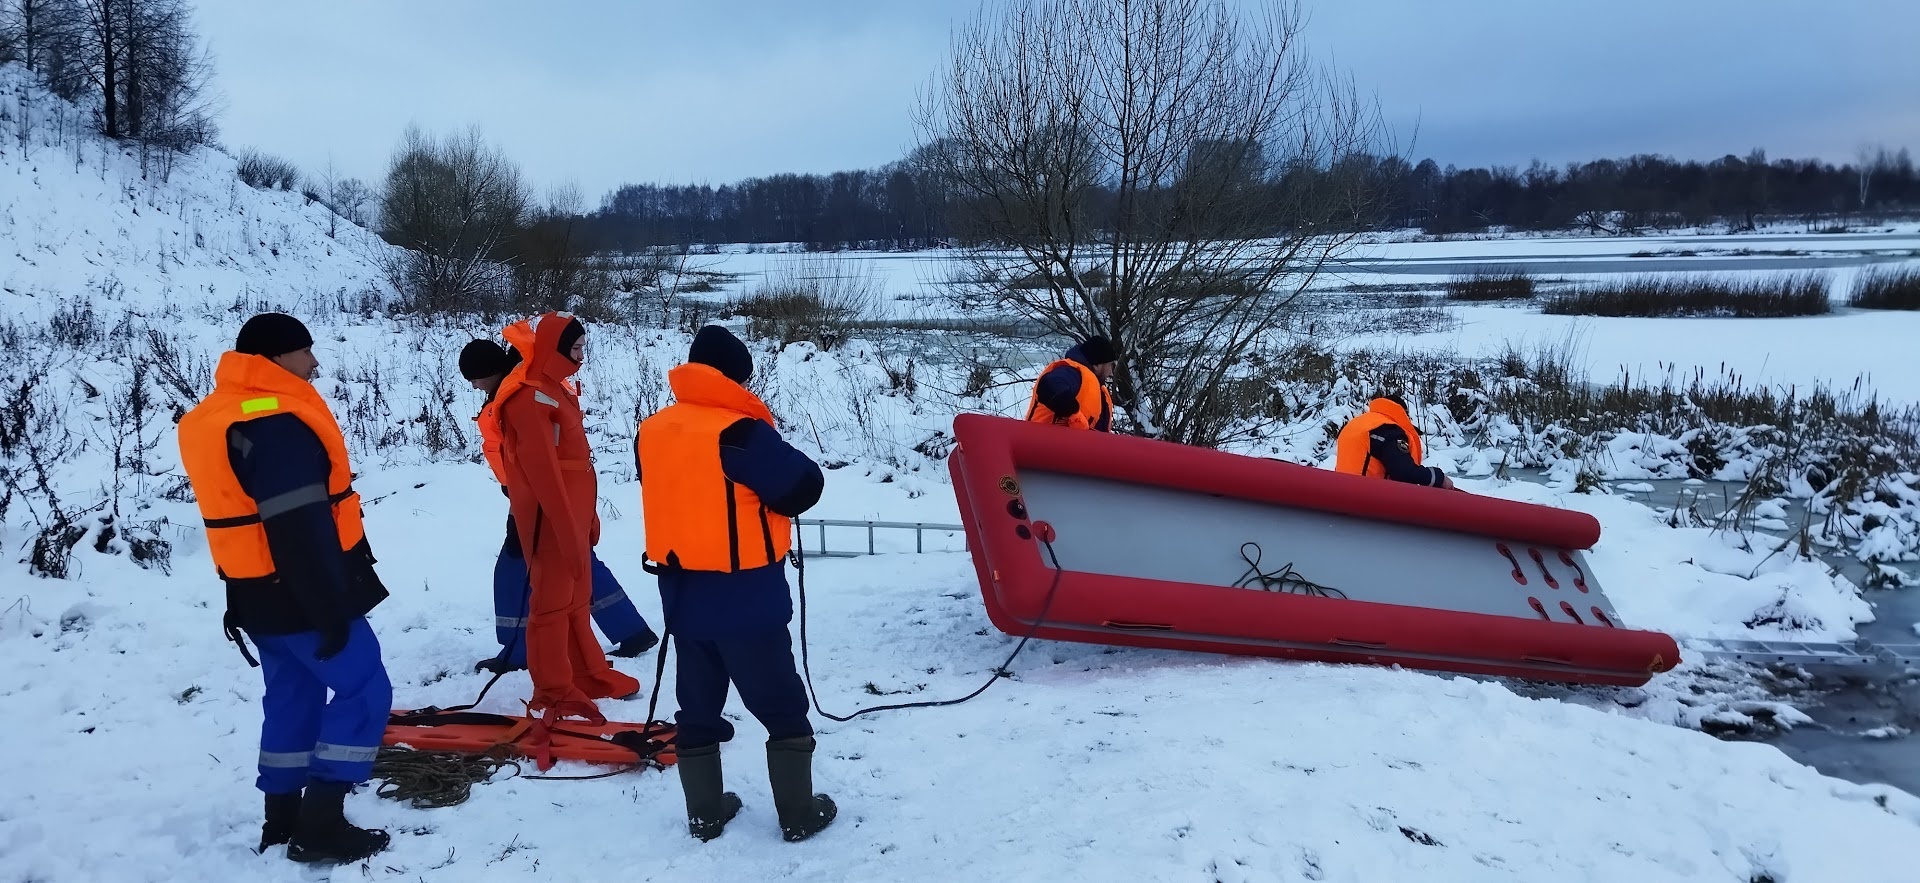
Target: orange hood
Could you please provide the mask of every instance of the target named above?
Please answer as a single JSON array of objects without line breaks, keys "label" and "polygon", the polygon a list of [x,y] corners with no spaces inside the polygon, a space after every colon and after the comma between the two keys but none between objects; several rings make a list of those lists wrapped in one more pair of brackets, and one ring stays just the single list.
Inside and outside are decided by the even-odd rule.
[{"label": "orange hood", "polygon": [[671,369],[668,376],[670,387],[677,403],[724,409],[762,420],[772,426],[774,422],[770,409],[753,393],[709,365],[697,363],[686,363]]}]

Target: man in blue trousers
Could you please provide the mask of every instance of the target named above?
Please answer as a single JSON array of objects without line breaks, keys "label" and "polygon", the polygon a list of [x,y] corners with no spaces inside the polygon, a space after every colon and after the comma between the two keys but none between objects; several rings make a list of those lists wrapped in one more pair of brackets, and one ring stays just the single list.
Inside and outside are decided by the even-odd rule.
[{"label": "man in blue trousers", "polygon": [[[517,531],[510,513],[507,524],[505,540],[494,569],[494,599],[496,637],[502,648],[498,655],[481,660],[475,668],[499,673],[527,668],[526,637],[531,596],[528,564],[521,550]],[[501,390],[521,363],[519,351],[504,349],[492,341],[475,339],[464,347],[458,360],[462,376],[489,397],[476,419],[481,434],[484,457],[506,492],[502,471],[500,422],[494,412]],[[634,658],[655,646],[659,639],[613,575],[595,554],[591,554],[591,614],[597,626],[616,646],[609,655]]]},{"label": "man in blue trousers", "polygon": [[793,519],[817,503],[824,487],[821,467],[781,438],[768,407],[744,386],[753,373],[751,355],[744,344],[721,326],[704,327],[692,342],[688,362],[668,372],[675,403],[640,423],[636,439],[649,568],[658,574],[666,626],[676,650],[677,764],[692,836],[705,842],[718,836],[743,805],[738,795],[724,790],[719,744],[732,740],[734,728],[722,713],[730,687],[737,688],[744,706],[767,729],[766,761],[779,824],[786,841],[805,840],[830,825],[838,811],[830,797],[812,792],[811,764],[816,745],[808,714],[810,703],[795,665],[788,625],[794,611],[785,572]]},{"label": "man in blue trousers", "polygon": [[[387,848],[387,832],[355,827],[342,815],[345,795],[368,779],[390,714],[392,691],[377,639],[364,616],[388,595],[373,567],[344,439],[324,399],[310,383],[318,368],[307,328],[290,316],[270,312],[249,319],[216,368],[214,390],[177,424],[182,460],[205,525],[211,558],[226,587],[225,633],[265,677],[264,712],[256,787],[266,795],[260,850],[285,843],[289,859],[305,863],[357,862]],[[247,650],[241,632],[260,650],[257,662]]]}]

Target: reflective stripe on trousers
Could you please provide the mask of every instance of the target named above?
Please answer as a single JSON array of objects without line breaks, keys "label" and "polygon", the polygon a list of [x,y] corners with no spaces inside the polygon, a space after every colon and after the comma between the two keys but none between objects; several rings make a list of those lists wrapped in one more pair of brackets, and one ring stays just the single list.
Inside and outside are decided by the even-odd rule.
[{"label": "reflective stripe on trousers", "polygon": [[379,746],[344,746],[321,742],[316,744],[313,756],[314,760],[346,763],[371,763],[376,757]]},{"label": "reflective stripe on trousers", "polygon": [[258,766],[265,768],[288,769],[297,769],[304,770],[308,767],[314,752],[271,752],[262,750],[259,754]]}]

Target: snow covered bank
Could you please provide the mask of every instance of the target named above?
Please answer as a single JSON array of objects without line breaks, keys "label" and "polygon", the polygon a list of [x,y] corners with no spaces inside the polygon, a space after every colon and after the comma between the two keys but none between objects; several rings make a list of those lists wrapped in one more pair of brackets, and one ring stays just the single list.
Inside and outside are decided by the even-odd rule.
[{"label": "snow covered bank", "polygon": [[1506,347],[1573,346],[1580,364],[1595,381],[1608,382],[1625,373],[1636,377],[1689,376],[1698,368],[1712,376],[1724,371],[1761,386],[1808,388],[1817,383],[1844,390],[1859,384],[1895,404],[1920,402],[1920,371],[1914,370],[1909,342],[1920,336],[1920,312],[1841,309],[1833,315],[1789,319],[1653,318],[1610,318],[1543,315],[1532,308],[1470,305],[1450,308],[1459,315],[1460,326],[1433,333],[1366,335],[1347,340],[1348,346],[1409,351],[1455,353],[1471,357],[1494,356]]},{"label": "snow covered bank", "polygon": [[[687,837],[673,774],[641,773],[585,784],[505,780],[478,787],[467,805],[425,812],[358,794],[349,809],[399,832],[394,850],[371,865],[376,876],[432,880],[509,880],[531,872],[575,876],[846,880],[958,876],[1228,880],[1421,878],[1438,880],[1673,879],[1898,881],[1920,856],[1920,799],[1822,777],[1763,745],[1742,744],[1555,701],[1522,698],[1500,684],[1372,668],[1306,665],[1040,642],[1013,665],[1016,676],[966,705],[822,725],[818,786],[841,800],[842,821],[798,848],[778,841],[751,718],[727,755],[729,781],[749,806],[724,838],[704,847]],[[250,789],[259,682],[217,634],[218,595],[202,549],[182,544],[173,578],[93,557],[79,580],[27,582],[32,607],[9,610],[0,637],[0,690],[20,723],[0,740],[9,755],[73,760],[23,765],[1,809],[0,877],[44,880],[305,879],[281,858],[253,856],[258,798]],[[393,597],[374,617],[403,704],[468,700],[484,681],[469,666],[492,649],[487,578],[505,507],[477,464],[383,470],[366,477],[369,530]],[[816,562],[808,569],[813,667],[827,707],[961,695],[981,682],[1014,641],[988,626],[967,557],[957,552]],[[656,624],[659,604],[637,567],[640,530],[632,485],[611,485],[603,554]],[[503,680],[483,707],[511,713],[529,688],[523,673]],[[1632,579],[1597,559],[1626,614]],[[845,506],[884,504],[894,490],[848,491]],[[641,717],[644,702],[607,704],[615,717]],[[650,659],[618,661],[648,682]]]}]

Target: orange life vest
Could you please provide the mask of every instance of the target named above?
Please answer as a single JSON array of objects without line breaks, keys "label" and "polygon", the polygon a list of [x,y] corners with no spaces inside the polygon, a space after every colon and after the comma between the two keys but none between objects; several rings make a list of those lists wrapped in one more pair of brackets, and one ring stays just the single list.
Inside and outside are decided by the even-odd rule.
[{"label": "orange life vest", "polygon": [[249,580],[271,577],[276,573],[263,524],[264,517],[313,501],[270,499],[267,513],[242,488],[229,460],[228,431],[235,424],[286,412],[297,417],[323,442],[329,461],[327,494],[342,551],[352,549],[365,539],[360,499],[351,486],[352,472],[344,438],[324,399],[312,385],[264,357],[229,351],[222,355],[215,374],[215,390],[179,420],[177,433],[185,469],[207,529],[208,543],[217,572],[228,580]]},{"label": "orange life vest", "polygon": [[1040,380],[1057,368],[1064,366],[1077,370],[1082,377],[1077,396],[1077,414],[1085,417],[1086,425],[1078,428],[1095,429],[1105,422],[1110,427],[1112,404],[1111,394],[1091,368],[1071,359],[1062,359],[1049,364],[1036,381],[1030,397],[1030,406],[1027,421],[1060,425],[1072,425],[1073,414],[1056,414],[1038,399]]},{"label": "orange life vest", "polygon": [[1408,453],[1417,465],[1423,460],[1421,437],[1404,408],[1390,400],[1382,398],[1372,400],[1367,411],[1350,420],[1340,432],[1337,439],[1336,471],[1351,474],[1383,479],[1387,477],[1386,467],[1371,456],[1370,432],[1384,425],[1392,424],[1401,428],[1406,435],[1409,447]]},{"label": "orange life vest", "polygon": [[712,367],[691,362],[672,369],[668,377],[676,402],[640,423],[636,443],[642,479],[641,490],[647,557],[653,561],[696,571],[732,572],[766,566],[783,560],[791,547],[791,519],[769,510],[753,491],[727,478],[721,466],[719,436],[724,429],[746,417],[773,423],[771,412],[759,398]]}]

